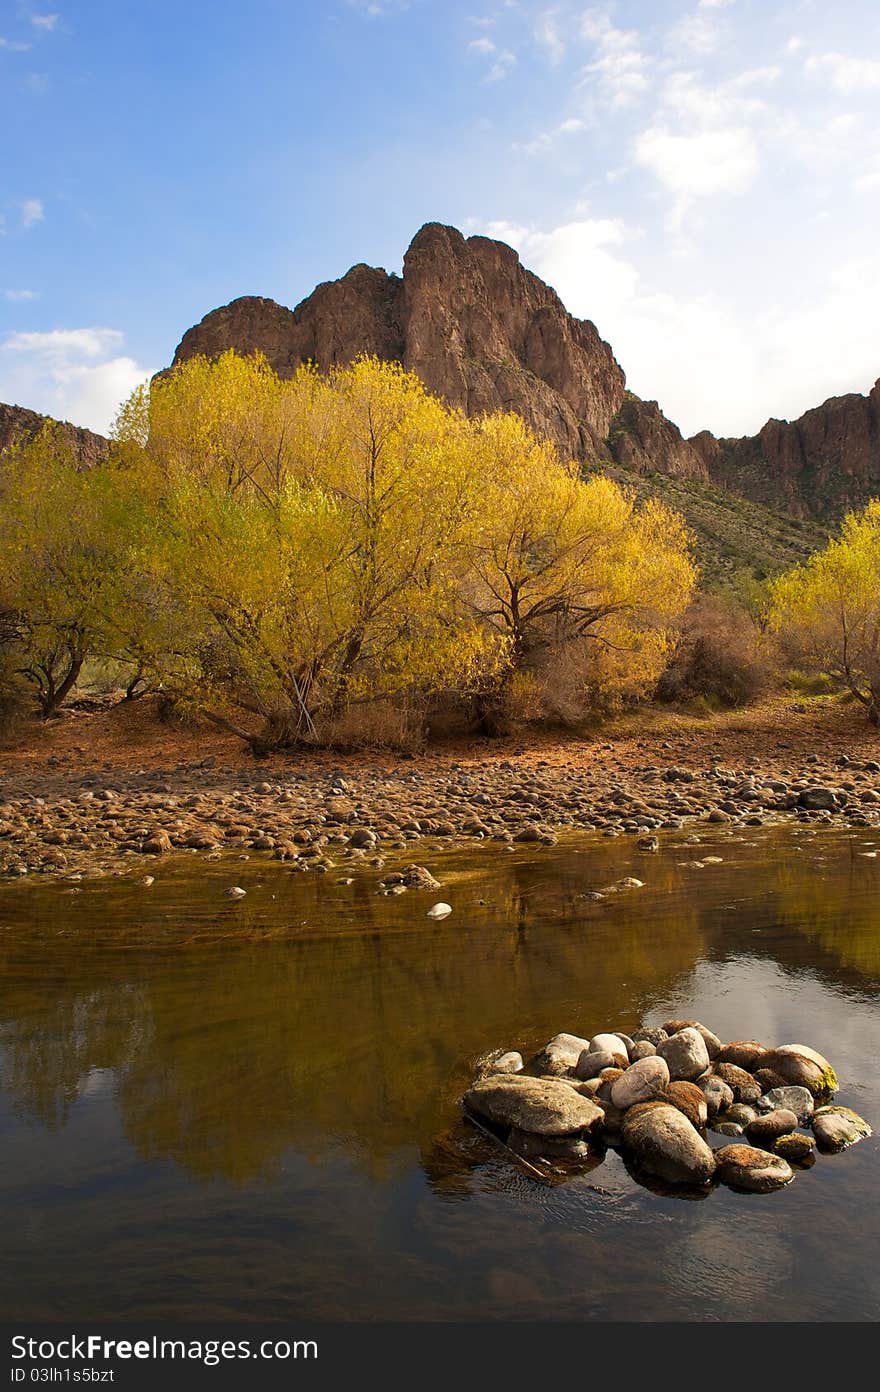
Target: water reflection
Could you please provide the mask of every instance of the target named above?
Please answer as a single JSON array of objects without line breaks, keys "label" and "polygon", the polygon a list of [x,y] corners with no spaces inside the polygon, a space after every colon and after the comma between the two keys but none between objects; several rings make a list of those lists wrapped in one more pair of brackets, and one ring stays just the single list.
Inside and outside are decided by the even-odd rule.
[{"label": "water reflection", "polygon": [[[613,1151],[593,1169],[545,1192],[458,1119],[455,1106],[474,1057],[491,1047],[534,1048],[559,1029],[628,1028],[687,1008],[727,1035],[805,1039],[833,1057],[852,1104],[869,1113],[878,1103],[863,1060],[876,1054],[880,866],[840,833],[817,840],[797,832],[765,833],[750,846],[723,832],[699,848],[667,842],[659,856],[640,856],[629,838],[556,848],[535,860],[478,849],[439,872],[455,915],[440,925],[427,925],[423,896],[380,897],[377,871],[364,871],[351,888],[255,862],[232,867],[249,894],[235,910],[221,896],[231,868],[212,864],[191,875],[160,874],[150,891],[126,879],[86,883],[72,896],[52,884],[5,887],[0,902],[0,1035],[5,1153],[15,1159],[0,1192],[8,1232],[24,1225],[8,1275],[12,1308],[80,1314],[49,1270],[44,1219],[71,1244],[86,1231],[108,1258],[96,1196],[130,1239],[94,1287],[94,1310],[162,1309],[161,1275],[195,1260],[199,1273],[184,1282],[189,1314],[220,1306],[242,1313],[250,1298],[226,1266],[232,1249],[248,1271],[261,1262],[265,1313],[353,1311],[359,1317],[461,1317],[465,1298],[481,1316],[573,1317],[559,1265],[574,1233],[614,1236],[644,1308],[680,1310],[683,1272],[700,1269],[723,1301],[722,1271],[730,1272],[730,1213],[765,1242],[768,1204],[760,1199],[747,1210],[724,1190],[695,1205],[640,1189]],[[847,1157],[847,1186],[837,1183],[838,1166],[820,1166],[773,1200],[816,1226],[814,1208],[864,1247],[858,1209],[872,1180],[868,1143]],[[287,1222],[314,1244],[299,1280],[289,1284],[290,1253],[276,1245]],[[583,896],[636,873],[646,886],[594,901]],[[621,1274],[605,1252],[606,1307],[616,1311]],[[674,1224],[680,1269],[654,1269]],[[226,1230],[192,1230],[219,1197]],[[146,1235],[134,1196],[149,1194],[154,1226]],[[367,1253],[387,1277],[382,1298],[367,1277]],[[792,1272],[792,1236],[786,1236],[773,1270]],[[723,863],[694,870],[686,861],[713,852]],[[799,1303],[815,1298],[804,1275]],[[520,1271],[524,1240],[533,1269]]]}]

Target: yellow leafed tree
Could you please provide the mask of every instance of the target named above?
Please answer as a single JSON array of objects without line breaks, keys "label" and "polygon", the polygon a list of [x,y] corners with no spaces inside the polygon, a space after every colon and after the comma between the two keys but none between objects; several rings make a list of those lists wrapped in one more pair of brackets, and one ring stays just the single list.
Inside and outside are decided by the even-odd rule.
[{"label": "yellow leafed tree", "polygon": [[420,709],[429,697],[492,700],[542,662],[550,682],[578,654],[578,708],[650,689],[666,657],[671,626],[691,595],[695,577],[684,524],[659,503],[636,508],[632,497],[607,477],[582,478],[516,416],[501,414],[474,421],[446,407],[400,366],[366,358],[323,375],[307,365],[281,380],[261,357],[242,358],[230,351],[215,361],[195,357],[133,394],[117,416],[110,460],[92,471],[79,471],[47,437],[6,474],[0,591],[10,594],[32,647],[28,671],[47,710],[69,693],[86,654],[98,652],[124,662],[181,706],[226,726],[257,748],[321,739],[336,719],[361,703],[390,701]]},{"label": "yellow leafed tree", "polygon": [[121,654],[126,645],[118,625],[118,585],[126,567],[125,540],[128,523],[128,475],[110,459],[83,470],[56,428],[50,424],[32,441],[9,458],[0,485],[0,584],[15,625],[18,671],[33,687],[42,716],[52,716],[72,690],[87,656]]},{"label": "yellow leafed tree", "polygon": [[517,416],[501,415],[478,421],[473,435],[474,467],[481,477],[484,503],[472,542],[469,591],[475,609],[510,640],[514,672],[542,663],[549,672],[577,649],[585,703],[605,703],[623,695],[640,695],[654,686],[671,649],[674,622],[688,604],[696,581],[689,535],[680,517],[653,500],[637,510],[633,496],[604,475],[581,479],[572,464],[562,462],[552,444],[537,439]]},{"label": "yellow leafed tree", "polygon": [[790,651],[819,671],[828,674],[865,706],[869,720],[880,725],[880,500],[872,500],[863,511],[847,515],[838,538],[799,567],[778,578],[770,587],[769,625]]},{"label": "yellow leafed tree", "polygon": [[[458,586],[462,536],[478,502],[467,447],[467,422],[429,396],[415,376],[368,358],[324,378],[306,366],[284,383],[259,358],[243,359],[229,352],[214,363],[195,358],[153,386],[146,453],[157,491],[156,513],[143,539],[139,568],[152,601],[153,637],[149,664],[179,701],[229,726],[257,745],[317,738],[321,724],[352,703],[440,688],[464,689],[501,658],[505,643],[462,606]],[[255,732],[229,712],[236,711],[262,719]]]}]

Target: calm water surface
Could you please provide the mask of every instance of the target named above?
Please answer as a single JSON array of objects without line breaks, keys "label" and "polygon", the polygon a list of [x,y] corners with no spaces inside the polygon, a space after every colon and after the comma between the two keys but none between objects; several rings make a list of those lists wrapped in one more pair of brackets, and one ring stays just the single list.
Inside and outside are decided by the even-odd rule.
[{"label": "calm water surface", "polygon": [[[476,1055],[499,1046],[532,1050],[561,1029],[586,1034],[695,1014],[723,1037],[809,1043],[831,1057],[841,1078],[840,1100],[880,1122],[880,860],[868,833],[759,829],[719,833],[687,846],[685,833],[666,833],[658,856],[639,854],[632,839],[584,839],[535,854],[480,846],[457,858],[418,848],[456,912],[439,926],[425,920],[430,895],[379,896],[377,870],[360,869],[354,886],[337,886],[335,876],[295,875],[278,862],[160,862],[152,888],[122,878],[0,886],[0,1313],[7,1318],[594,1319],[875,1320],[880,1302],[877,1140],[820,1161],[776,1195],[744,1197],[719,1187],[699,1201],[650,1192],[633,1181],[614,1152],[589,1173],[553,1187],[530,1180],[458,1121],[456,1104]],[[646,885],[595,903],[581,896],[629,873]],[[237,905],[221,895],[231,882],[249,890]],[[710,853],[723,863],[694,869],[687,862]]]}]

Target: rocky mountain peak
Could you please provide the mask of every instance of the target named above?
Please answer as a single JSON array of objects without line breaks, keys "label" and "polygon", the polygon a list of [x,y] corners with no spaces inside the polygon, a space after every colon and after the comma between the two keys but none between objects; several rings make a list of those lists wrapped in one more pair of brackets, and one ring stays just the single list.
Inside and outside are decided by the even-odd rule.
[{"label": "rocky mountain peak", "polygon": [[290,376],[301,362],[312,360],[323,370],[366,353],[401,362],[451,405],[473,415],[502,408],[519,412],[536,430],[554,440],[566,456],[607,458],[604,442],[624,395],[625,375],[592,323],[569,316],[555,291],[523,267],[514,248],[483,236],[466,237],[455,228],[428,222],[414,237],[404,257],[402,277],[359,263],[338,280],[323,283],[292,311],[269,300],[247,296],[209,314],[184,336],[175,354],[174,364],[200,353],[212,357],[231,347],[242,353],[262,351],[279,375]]}]

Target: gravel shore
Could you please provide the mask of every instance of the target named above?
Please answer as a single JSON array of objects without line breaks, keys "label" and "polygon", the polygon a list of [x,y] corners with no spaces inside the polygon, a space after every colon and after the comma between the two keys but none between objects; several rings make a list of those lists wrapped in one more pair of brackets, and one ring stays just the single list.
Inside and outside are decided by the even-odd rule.
[{"label": "gravel shore", "polygon": [[[645,853],[656,848],[656,832],[700,823],[758,825],[790,821],[863,827],[880,826],[880,763],[861,729],[844,753],[846,728],[821,741],[822,748],[810,750],[801,738],[720,731],[677,735],[674,739],[564,740],[505,755],[497,746],[483,746],[460,757],[435,753],[417,758],[305,756],[246,763],[213,754],[171,766],[108,758],[98,768],[90,759],[87,722],[78,724],[73,746],[69,730],[36,762],[20,747],[0,764],[0,875],[16,877],[37,873],[65,876],[140,867],[177,851],[209,856],[260,854],[290,862],[292,868],[325,872],[344,862],[380,856],[385,849],[443,845],[474,838],[494,840],[501,849],[520,843],[553,844],[559,835],[574,832],[635,836]],[[737,760],[731,752],[764,747]]]}]

